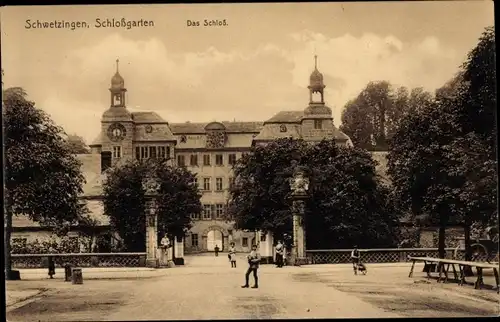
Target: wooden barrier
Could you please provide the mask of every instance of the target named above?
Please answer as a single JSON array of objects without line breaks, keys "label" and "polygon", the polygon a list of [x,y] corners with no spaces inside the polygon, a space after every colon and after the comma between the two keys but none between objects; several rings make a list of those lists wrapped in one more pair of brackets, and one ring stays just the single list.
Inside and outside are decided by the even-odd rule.
[{"label": "wooden barrier", "polygon": [[[479,262],[466,261],[447,259],[428,257],[409,257],[407,258],[413,263],[410,270],[409,277],[413,277],[414,266],[417,261],[424,262],[425,265],[434,264],[438,264],[438,277],[437,282],[448,282],[448,275],[450,266],[453,270],[454,277],[460,286],[466,283],[464,268],[467,267],[475,267],[477,272],[477,279],[474,284],[475,289],[481,289],[484,284],[483,275],[483,269],[492,269],[494,273],[497,293],[499,293],[499,277],[498,270],[499,266],[498,264]],[[431,279],[430,270],[426,270],[427,277]],[[457,271],[455,264],[458,266],[458,272]],[[459,271],[460,275],[458,275]]]}]

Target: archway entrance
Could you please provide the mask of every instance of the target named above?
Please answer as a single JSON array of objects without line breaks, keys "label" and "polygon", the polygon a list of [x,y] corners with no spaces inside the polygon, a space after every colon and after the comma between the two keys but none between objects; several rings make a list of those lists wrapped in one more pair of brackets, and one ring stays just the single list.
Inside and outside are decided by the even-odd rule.
[{"label": "archway entrance", "polygon": [[228,246],[228,232],[226,229],[219,226],[211,226],[206,229],[202,232],[203,244],[203,249],[207,251],[214,251],[216,245],[218,246],[220,251],[225,251]]},{"label": "archway entrance", "polygon": [[219,230],[210,230],[207,234],[207,250],[210,251],[214,251],[216,246],[218,246],[219,250],[222,251],[224,247],[223,242],[223,235],[221,231]]}]

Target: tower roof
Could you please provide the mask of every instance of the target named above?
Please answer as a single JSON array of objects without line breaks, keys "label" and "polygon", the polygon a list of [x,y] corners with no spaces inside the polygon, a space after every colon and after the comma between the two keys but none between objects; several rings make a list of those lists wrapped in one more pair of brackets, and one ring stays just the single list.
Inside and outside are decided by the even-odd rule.
[{"label": "tower roof", "polygon": [[310,83],[309,88],[313,90],[313,91],[320,90],[324,89],[325,86],[323,82],[323,74],[318,70],[317,65],[317,55],[314,56],[315,60],[315,68],[313,72],[311,73],[310,78]]},{"label": "tower roof", "polygon": [[119,59],[117,59],[116,62],[116,72],[112,78],[111,81],[111,88],[114,89],[124,89],[125,87],[124,82],[124,78],[120,75],[119,70]]}]

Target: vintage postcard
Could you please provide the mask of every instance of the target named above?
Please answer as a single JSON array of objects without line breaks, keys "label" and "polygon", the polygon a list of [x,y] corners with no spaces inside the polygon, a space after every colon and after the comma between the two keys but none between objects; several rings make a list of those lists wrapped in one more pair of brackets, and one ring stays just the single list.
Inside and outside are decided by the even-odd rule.
[{"label": "vintage postcard", "polygon": [[4,168],[6,310],[8,321],[178,320],[498,316],[498,238],[496,134],[496,79],[493,1],[385,2],[170,4],[1,7],[2,105]]}]

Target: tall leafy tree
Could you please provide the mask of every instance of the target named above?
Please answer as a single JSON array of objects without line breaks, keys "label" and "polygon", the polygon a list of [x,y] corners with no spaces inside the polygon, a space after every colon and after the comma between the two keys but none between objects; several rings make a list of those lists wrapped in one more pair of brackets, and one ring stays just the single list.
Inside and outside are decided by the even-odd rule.
[{"label": "tall leafy tree", "polygon": [[145,220],[145,209],[146,197],[142,185],[143,179],[147,170],[143,164],[134,160],[125,163],[118,167],[108,169],[106,175],[106,179],[103,183],[103,197],[104,213],[110,217],[110,223],[114,230],[118,232],[123,242],[124,247],[131,252],[140,252],[145,251],[145,235],[146,231]]},{"label": "tall leafy tree", "polygon": [[324,141],[316,145],[311,145],[301,140],[279,139],[262,146],[255,147],[251,154],[239,160],[235,168],[237,184],[231,191],[231,199],[229,203],[229,214],[239,228],[269,231],[280,237],[284,234],[292,234],[292,206],[290,182],[294,172],[294,166],[291,161],[295,160],[304,170],[311,181],[305,216],[307,230],[314,233],[307,234],[309,248],[334,247],[351,247],[354,242],[368,247],[369,243],[388,246],[392,244],[393,230],[395,221],[387,206],[386,191],[380,186],[375,173],[375,163],[367,152],[363,150],[337,147],[334,141]]},{"label": "tall leafy tree", "polygon": [[[465,231],[466,245],[469,245],[470,230],[473,223],[491,224],[497,221],[497,152],[496,96],[495,35],[493,27],[488,27],[480,38],[478,44],[469,54],[458,75],[447,85],[450,89],[446,98],[440,101],[449,111],[453,118],[451,120],[456,128],[457,136],[447,147],[450,169],[457,176],[461,176],[463,183],[460,196],[460,210],[462,214]],[[466,259],[471,258],[471,249],[466,247]]]},{"label": "tall leafy tree", "polygon": [[157,160],[153,165],[161,184],[159,191],[160,197],[158,200],[158,226],[160,230],[167,233],[171,238],[185,235],[192,226],[192,216],[201,214],[203,210],[201,202],[201,193],[195,180],[197,176],[183,167],[174,167],[167,164],[165,160]]},{"label": "tall leafy tree", "polygon": [[416,220],[423,224],[430,224],[439,226],[439,244],[440,256],[444,256],[445,231],[456,212],[455,206],[457,195],[453,188],[454,178],[448,174],[448,169],[445,160],[443,146],[449,143],[454,134],[454,128],[447,120],[446,116],[438,106],[432,106],[409,114],[403,119],[389,146],[388,163],[388,171],[400,209],[409,209]]},{"label": "tall leafy tree", "polygon": [[236,183],[231,190],[230,200],[228,204],[228,212],[230,219],[234,220],[236,227],[242,229],[259,229],[272,232],[276,236],[281,236],[286,233],[290,233],[292,228],[290,190],[289,179],[292,175],[291,155],[296,157],[299,161],[306,148],[306,143],[302,141],[289,139],[280,139],[263,146],[255,146],[250,153],[238,160],[234,167],[234,175],[236,179]]},{"label": "tall leafy tree", "polygon": [[495,61],[496,53],[495,32],[493,27],[488,27],[481,36],[477,45],[468,55],[467,59],[462,66],[464,86],[462,88],[460,95],[460,103],[455,105],[456,109],[453,112],[458,118],[460,129],[463,134],[474,132],[491,147],[489,157],[492,159],[496,158],[497,111],[496,88],[496,66]]},{"label": "tall leafy tree", "polygon": [[202,212],[202,208],[200,200],[201,196],[195,181],[195,175],[183,168],[169,166],[165,160],[149,160],[145,162],[130,160],[118,166],[110,169],[104,184],[104,211],[110,218],[111,225],[120,235],[127,251],[145,251],[145,226],[146,196],[143,187],[143,180],[153,173],[159,181],[160,186],[157,199],[158,215],[158,232],[167,232],[171,237],[184,235],[191,226],[191,216]]},{"label": "tall leafy tree", "polygon": [[371,150],[386,150],[388,142],[397,130],[400,121],[406,114],[410,113],[418,107],[429,105],[432,101],[432,95],[421,88],[416,88],[409,91],[404,87],[394,88],[388,81],[379,81],[377,82],[371,82],[361,91],[357,97],[347,103],[342,113],[342,121],[341,130],[349,135],[355,146]]},{"label": "tall leafy tree", "polygon": [[28,100],[25,91],[21,88],[10,88],[3,91],[2,111],[4,123],[5,173],[4,197],[5,235],[6,278],[13,277],[11,265],[11,247],[12,217],[16,215],[25,215],[44,226],[53,227],[76,224],[86,210],[84,205],[79,202],[79,196],[82,192],[82,186],[84,178],[80,171],[80,163],[71,153],[64,139],[64,133],[61,127],[57,126],[46,113],[35,107],[35,103]]},{"label": "tall leafy tree", "polygon": [[390,190],[380,182],[375,169],[376,163],[366,150],[356,148],[338,147],[334,141],[323,141],[318,144],[308,147],[306,159],[311,170],[311,182],[310,197],[307,202],[306,221],[306,226],[310,233],[307,242],[310,248],[350,248],[355,244],[361,247],[391,247],[397,244],[396,235],[398,224],[396,210],[390,198]]},{"label": "tall leafy tree", "polygon": [[469,246],[470,228],[474,222],[489,222],[497,216],[496,205],[497,188],[496,181],[496,107],[494,63],[495,47],[493,28],[487,28],[476,47],[470,52],[467,60],[455,77],[436,92],[436,100],[432,105],[422,104],[405,118],[391,142],[388,167],[399,201],[425,222],[439,225],[439,241],[440,255],[444,257],[444,236],[446,225],[451,222],[463,224],[465,229],[466,245],[466,259],[471,259]]}]

